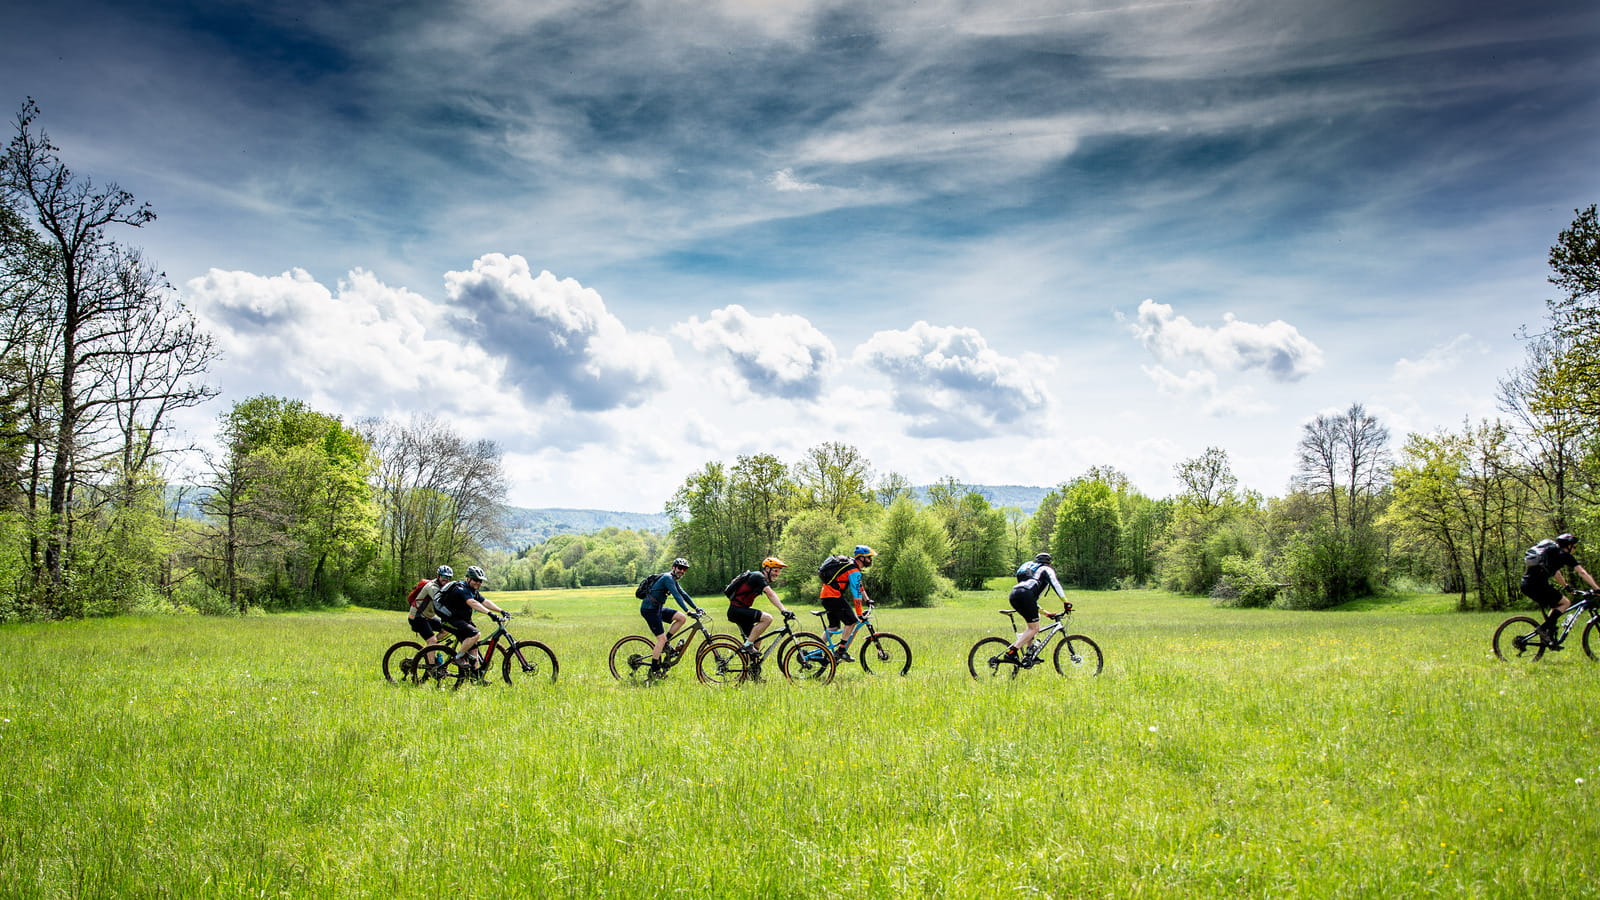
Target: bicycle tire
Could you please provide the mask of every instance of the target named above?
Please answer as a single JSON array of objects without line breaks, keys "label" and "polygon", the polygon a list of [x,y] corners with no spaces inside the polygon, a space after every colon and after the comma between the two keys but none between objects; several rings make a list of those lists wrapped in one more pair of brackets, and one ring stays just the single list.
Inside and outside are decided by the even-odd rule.
[{"label": "bicycle tire", "polygon": [[413,682],[415,654],[422,649],[422,644],[408,640],[398,642],[389,647],[382,659],[382,672],[388,683]]},{"label": "bicycle tire", "polygon": [[832,655],[820,640],[800,639],[791,642],[783,651],[779,661],[780,670],[789,682],[812,685],[825,685],[832,682],[836,669],[836,663]]},{"label": "bicycle tire", "polygon": [[618,640],[611,649],[608,659],[609,669],[614,678],[619,681],[642,685],[647,682],[655,642],[641,635],[629,635]]},{"label": "bicycle tire", "polygon": [[1600,661],[1600,620],[1590,619],[1584,629],[1582,636],[1582,647],[1591,660]]},{"label": "bicycle tire", "polygon": [[987,637],[974,644],[968,655],[968,666],[971,676],[978,680],[992,680],[1002,677],[1015,678],[1022,667],[1015,662],[999,661],[1011,644],[1001,637]]},{"label": "bicycle tire", "polygon": [[559,663],[553,650],[539,641],[518,641],[506,650],[502,663],[502,678],[507,685],[526,684],[555,684],[559,673]]},{"label": "bicycle tire", "polygon": [[1052,657],[1056,671],[1062,676],[1081,677],[1097,677],[1103,669],[1103,656],[1099,647],[1092,639],[1080,634],[1065,635],[1057,644]]},{"label": "bicycle tire", "polygon": [[857,652],[857,656],[864,670],[870,674],[906,675],[912,663],[912,654],[907,642],[896,634],[887,632],[876,632],[862,642]]},{"label": "bicycle tire", "polygon": [[717,638],[704,643],[696,655],[696,672],[699,682],[714,686],[726,686],[743,682],[748,674],[749,662],[741,648],[741,644],[733,639]]},{"label": "bicycle tire", "polygon": [[1532,618],[1525,616],[1516,616],[1507,619],[1496,629],[1492,641],[1493,653],[1502,661],[1513,664],[1534,662],[1542,657],[1546,649],[1542,641],[1518,647],[1517,640],[1540,627],[1540,623]]}]

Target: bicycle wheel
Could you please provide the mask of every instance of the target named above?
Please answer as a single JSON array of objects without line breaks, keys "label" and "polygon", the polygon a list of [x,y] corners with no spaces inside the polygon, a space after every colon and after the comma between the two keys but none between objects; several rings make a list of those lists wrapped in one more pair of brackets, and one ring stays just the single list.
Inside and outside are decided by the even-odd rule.
[{"label": "bicycle wheel", "polygon": [[1002,638],[996,637],[989,637],[981,640],[974,645],[969,652],[968,663],[969,671],[973,678],[981,680],[1005,677],[1014,679],[1021,668],[1016,661],[1003,658],[1010,643]]},{"label": "bicycle wheel", "polygon": [[559,665],[555,654],[549,647],[537,641],[519,641],[506,650],[502,665],[502,678],[508,684],[553,684],[557,680]]},{"label": "bicycle wheel", "polygon": [[696,669],[698,680],[709,685],[729,685],[741,682],[747,677],[749,662],[742,651],[740,643],[732,638],[718,638],[703,643],[696,657]]},{"label": "bicycle wheel", "polygon": [[382,659],[382,671],[386,680],[391,683],[397,683],[403,681],[413,681],[414,661],[416,653],[422,649],[422,644],[408,640],[395,643],[387,649]]},{"label": "bicycle wheel", "polygon": [[869,674],[905,675],[909,670],[912,660],[912,655],[908,644],[896,634],[885,632],[878,632],[863,641],[857,652],[862,666]]},{"label": "bicycle wheel", "polygon": [[1517,616],[1505,620],[1496,630],[1492,643],[1494,653],[1501,660],[1510,663],[1524,663],[1536,661],[1541,658],[1545,650],[1544,638],[1534,635],[1532,641],[1524,642],[1541,624],[1528,616]]},{"label": "bicycle wheel", "polygon": [[454,651],[440,644],[423,648],[413,657],[414,677],[419,684],[431,685],[437,688],[457,688],[461,680],[470,676],[470,672],[454,659]]},{"label": "bicycle wheel", "polygon": [[1600,661],[1600,620],[1591,619],[1586,625],[1582,637],[1582,645],[1585,652],[1592,660]]},{"label": "bicycle wheel", "polygon": [[822,642],[809,639],[791,641],[784,649],[779,659],[780,670],[787,679],[794,683],[823,685],[830,683],[835,673],[835,660]]},{"label": "bicycle wheel", "polygon": [[1064,637],[1057,645],[1054,652],[1054,665],[1059,675],[1096,677],[1103,669],[1103,658],[1100,648],[1092,639],[1080,634],[1072,634]]},{"label": "bicycle wheel", "polygon": [[620,681],[643,685],[648,679],[654,646],[654,642],[644,636],[631,635],[618,640],[611,649],[609,657],[609,669],[614,678]]}]

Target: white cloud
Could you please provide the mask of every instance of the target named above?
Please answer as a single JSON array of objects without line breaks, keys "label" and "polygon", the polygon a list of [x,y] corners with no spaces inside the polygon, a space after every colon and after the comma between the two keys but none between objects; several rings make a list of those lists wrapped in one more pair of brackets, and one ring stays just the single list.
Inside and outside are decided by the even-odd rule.
[{"label": "white cloud", "polygon": [[814,401],[821,393],[827,372],[836,358],[834,344],[804,317],[791,315],[754,316],[741,306],[736,304],[712,312],[706,322],[694,317],[673,330],[689,340],[697,350],[715,352],[728,358],[748,389],[759,395]]},{"label": "white cloud", "polygon": [[1194,362],[1210,368],[1237,371],[1261,370],[1275,381],[1286,382],[1300,380],[1323,365],[1322,351],[1293,326],[1279,319],[1262,326],[1237,320],[1231,313],[1224,316],[1224,324],[1219,327],[1198,326],[1186,317],[1175,314],[1172,306],[1145,299],[1138,308],[1138,319],[1131,329],[1152,355],[1162,362],[1183,361]]},{"label": "white cloud", "polygon": [[891,386],[891,407],[913,420],[907,432],[914,436],[969,440],[990,436],[995,428],[1044,411],[1050,400],[1042,379],[1030,371],[1030,366],[1048,366],[1043,358],[1031,355],[1026,361],[1007,357],[990,348],[977,329],[941,327],[919,321],[906,331],[880,331],[856,350],[855,360],[888,376]]},{"label": "white cloud", "polygon": [[563,398],[576,410],[595,411],[640,404],[660,382],[671,349],[662,338],[629,332],[617,317],[608,312],[599,294],[571,279],[558,279],[546,270],[535,277],[523,256],[492,253],[477,258],[471,270],[446,273],[445,296],[468,317],[462,329],[485,350],[504,359],[506,378],[532,401],[555,395]]},{"label": "white cloud", "polygon": [[780,192],[799,192],[816,190],[820,188],[818,184],[803,181],[795,177],[792,168],[784,168],[774,172],[767,182]]},{"label": "white cloud", "polygon": [[1447,342],[1429,349],[1416,361],[1403,357],[1395,363],[1393,369],[1393,380],[1402,383],[1415,383],[1452,370],[1462,364],[1464,355],[1481,355],[1489,351],[1482,342],[1474,340],[1470,334],[1462,334]]}]

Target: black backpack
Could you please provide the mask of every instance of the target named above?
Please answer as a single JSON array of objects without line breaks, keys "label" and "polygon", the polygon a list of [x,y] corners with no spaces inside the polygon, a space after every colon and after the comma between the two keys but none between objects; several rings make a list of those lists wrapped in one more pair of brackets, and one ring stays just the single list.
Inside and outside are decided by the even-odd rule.
[{"label": "black backpack", "polygon": [[831,555],[823,561],[818,570],[818,575],[824,585],[830,584],[845,567],[854,563],[851,557],[840,555]]},{"label": "black backpack", "polygon": [[643,600],[653,585],[663,575],[659,574],[652,574],[647,576],[640,582],[635,591],[636,598]]},{"label": "black backpack", "polygon": [[1561,548],[1558,543],[1550,539],[1543,539],[1525,551],[1524,558],[1525,567],[1529,570],[1538,570],[1547,577],[1559,567],[1555,565]]},{"label": "black backpack", "polygon": [[753,570],[742,573],[729,582],[723,592],[731,602],[742,596],[747,597],[754,594],[754,591],[745,590],[753,580],[751,576],[756,574]]}]

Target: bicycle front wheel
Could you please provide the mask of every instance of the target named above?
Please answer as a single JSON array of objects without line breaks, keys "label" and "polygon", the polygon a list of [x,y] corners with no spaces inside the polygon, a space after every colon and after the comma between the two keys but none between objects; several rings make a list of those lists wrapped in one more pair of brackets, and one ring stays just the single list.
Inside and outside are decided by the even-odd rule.
[{"label": "bicycle front wheel", "polygon": [[870,674],[906,675],[913,659],[908,643],[894,633],[879,632],[870,636],[863,642],[858,651],[858,657],[863,668]]},{"label": "bicycle front wheel", "polygon": [[698,679],[704,684],[720,686],[736,684],[746,679],[750,663],[741,649],[740,643],[731,638],[718,637],[703,644],[696,657],[696,670]]},{"label": "bicycle front wheel", "polygon": [[1091,677],[1099,675],[1103,667],[1103,658],[1100,648],[1092,639],[1080,634],[1066,635],[1058,644],[1054,652],[1054,664],[1058,673],[1064,676],[1080,676]]},{"label": "bicycle front wheel", "polygon": [[502,678],[508,684],[553,684],[557,679],[559,668],[556,656],[549,647],[537,641],[519,641],[507,650],[502,665]]},{"label": "bicycle front wheel", "polygon": [[414,661],[416,653],[422,649],[422,645],[415,641],[407,641],[396,642],[385,653],[382,659],[382,671],[386,680],[391,683],[397,683],[403,681],[413,681]]},{"label": "bicycle front wheel", "polygon": [[453,650],[440,644],[421,648],[413,659],[414,677],[418,683],[442,689],[455,689],[464,678],[470,677],[470,671],[454,658]]},{"label": "bicycle front wheel", "polygon": [[968,663],[969,671],[974,679],[983,680],[1016,677],[1020,667],[1015,658],[1007,659],[1005,655],[1010,645],[1008,641],[998,637],[989,637],[981,640],[974,645],[969,652]]},{"label": "bicycle front wheel", "polygon": [[1586,653],[1592,660],[1600,661],[1600,620],[1591,619],[1585,627],[1582,637],[1582,645]]},{"label": "bicycle front wheel", "polygon": [[820,685],[830,683],[835,673],[835,661],[823,642],[810,639],[798,639],[785,647],[779,660],[780,670],[788,680],[795,683]]},{"label": "bicycle front wheel", "polygon": [[653,657],[654,642],[647,638],[639,635],[629,635],[616,642],[611,649],[609,657],[609,666],[611,674],[617,680],[640,685],[646,684],[649,679],[651,661]]},{"label": "bicycle front wheel", "polygon": [[1492,641],[1493,651],[1498,658],[1507,663],[1526,663],[1539,660],[1545,651],[1544,638],[1534,632],[1541,624],[1528,616],[1518,616],[1507,619],[1497,628]]}]

